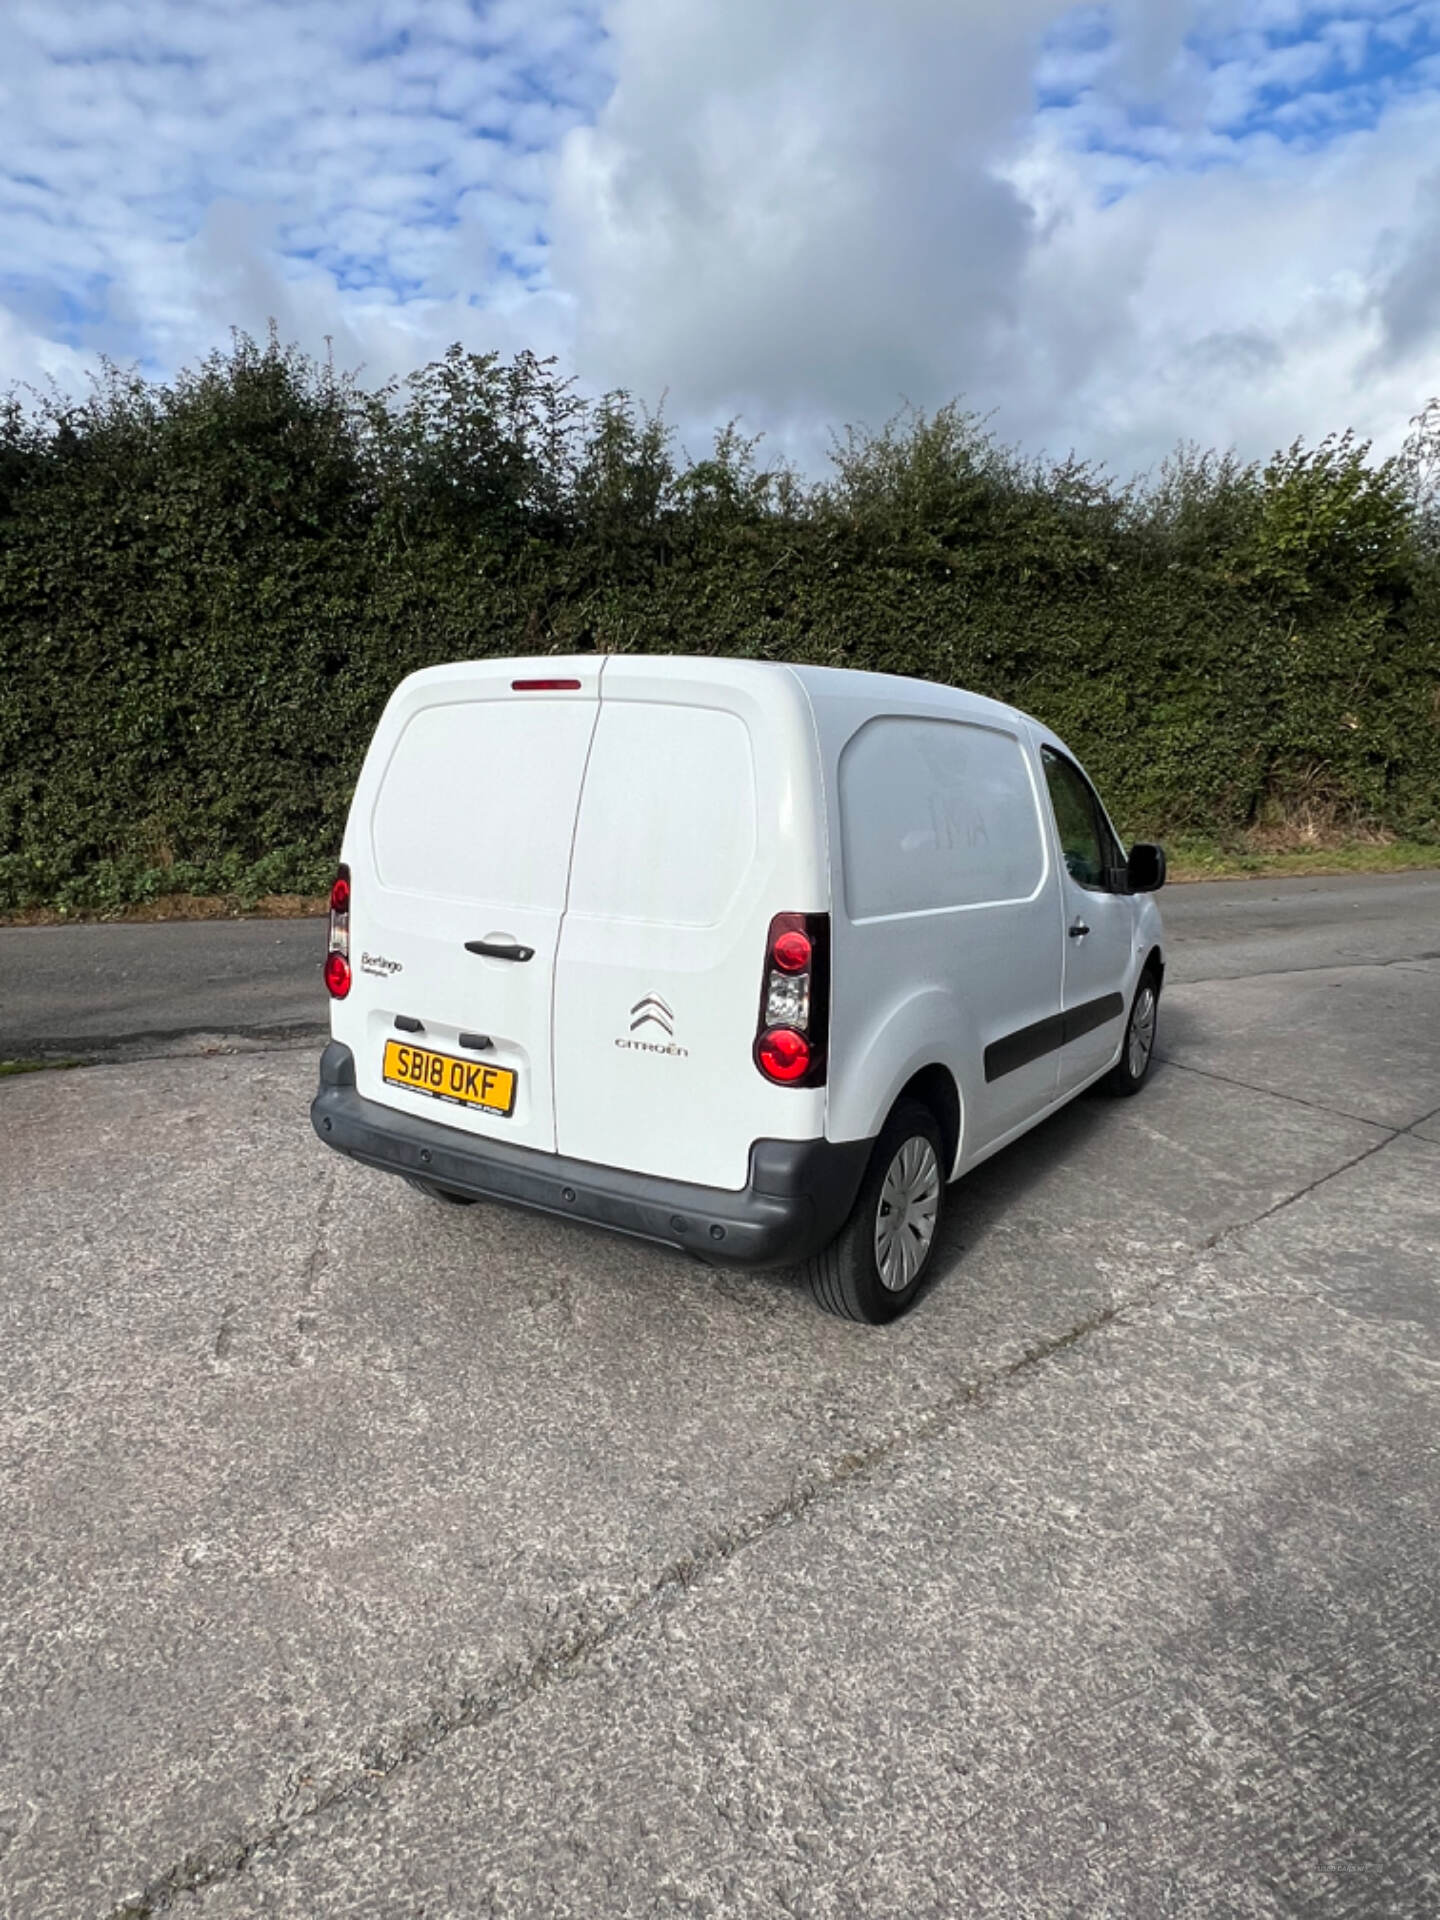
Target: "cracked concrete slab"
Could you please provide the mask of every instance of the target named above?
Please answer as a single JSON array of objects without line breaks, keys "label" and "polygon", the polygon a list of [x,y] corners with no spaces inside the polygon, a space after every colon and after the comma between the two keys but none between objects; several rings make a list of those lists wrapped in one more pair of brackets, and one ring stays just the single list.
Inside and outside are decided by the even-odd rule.
[{"label": "cracked concrete slab", "polygon": [[525,1702],[453,1737],[440,1766],[424,1760],[283,1831],[235,1875],[175,1904],[200,1920],[414,1913],[555,1914],[1055,1915],[1423,1915],[1440,1906],[1440,1764],[1434,1371],[1416,1371],[1410,1320],[1372,1311],[1318,1264],[1341,1219],[1355,1258],[1383,1269],[1397,1228],[1408,1273],[1435,1240],[1439,1154],[1401,1140],[1198,1261],[1186,1284],[1009,1381],[807,1512],[636,1617],[633,1627]]},{"label": "cracked concrete slab", "polygon": [[1251,1264],[1257,1264],[1295,1295],[1303,1294],[1332,1309],[1382,1323],[1418,1357],[1440,1363],[1440,1145],[1407,1133],[1390,1140],[1381,1156],[1347,1167],[1314,1189],[1301,1204],[1238,1232],[1231,1245]]},{"label": "cracked concrete slab", "polygon": [[1408,967],[1384,965],[1306,971],[1174,987],[1165,994],[1165,1026],[1158,1045],[1163,1056],[1175,1063],[1401,1130],[1433,1114],[1440,1080],[1440,975]]}]

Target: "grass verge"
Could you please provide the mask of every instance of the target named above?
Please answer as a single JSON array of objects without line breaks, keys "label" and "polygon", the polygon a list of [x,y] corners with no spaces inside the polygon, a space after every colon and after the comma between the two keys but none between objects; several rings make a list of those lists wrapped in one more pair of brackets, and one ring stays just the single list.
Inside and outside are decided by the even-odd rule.
[{"label": "grass verge", "polygon": [[251,898],[235,895],[212,896],[178,893],[160,896],[139,904],[98,908],[64,908],[36,907],[0,912],[0,926],[53,926],[102,921],[147,922],[241,918],[292,918],[324,914],[329,906],[327,895],[277,894]]},{"label": "grass verge", "polygon": [[1389,873],[1440,868],[1440,844],[1355,839],[1305,845],[1225,844],[1197,837],[1176,836],[1166,843],[1170,879],[1182,882],[1256,877],[1313,876],[1338,876],[1354,873]]}]

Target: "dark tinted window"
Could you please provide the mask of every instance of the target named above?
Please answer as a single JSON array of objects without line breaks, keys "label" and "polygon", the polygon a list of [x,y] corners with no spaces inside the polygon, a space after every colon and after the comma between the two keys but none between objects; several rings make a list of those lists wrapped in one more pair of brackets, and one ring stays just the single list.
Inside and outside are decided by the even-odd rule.
[{"label": "dark tinted window", "polygon": [[1079,885],[1102,890],[1109,884],[1109,873],[1118,862],[1118,852],[1087,781],[1071,763],[1046,748],[1042,750],[1042,760],[1059,834],[1062,856],[1068,872]]}]

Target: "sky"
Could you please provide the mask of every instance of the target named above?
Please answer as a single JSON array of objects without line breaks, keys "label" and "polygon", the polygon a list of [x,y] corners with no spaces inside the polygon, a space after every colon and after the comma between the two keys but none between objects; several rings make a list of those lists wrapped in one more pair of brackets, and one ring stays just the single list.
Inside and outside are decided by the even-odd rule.
[{"label": "sky", "polygon": [[1093,458],[1124,474],[1151,468],[1182,440],[1254,456],[1350,427],[1388,453],[1440,384],[1440,0],[1122,0],[1078,7],[1040,0],[295,0],[0,0],[0,387],[51,380],[78,390],[102,354],[164,378],[242,330],[278,332],[373,382],[414,370],[458,340],[476,351],[552,353],[591,393],[622,387],[663,408],[693,455],[732,417],[774,452],[815,471],[833,430],[959,399],[1027,452]]}]

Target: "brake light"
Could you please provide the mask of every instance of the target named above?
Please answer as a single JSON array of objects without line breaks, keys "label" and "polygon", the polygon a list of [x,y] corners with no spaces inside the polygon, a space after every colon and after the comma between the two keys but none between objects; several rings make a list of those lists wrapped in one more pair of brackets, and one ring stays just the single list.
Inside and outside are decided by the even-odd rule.
[{"label": "brake light", "polygon": [[758,1044],[758,1057],[762,1069],[769,1078],[781,1083],[793,1083],[803,1078],[811,1065],[811,1050],[809,1042],[803,1034],[791,1028],[777,1028],[763,1034]]},{"label": "brake light", "polygon": [[807,934],[800,931],[791,931],[782,934],[775,940],[772,952],[773,965],[787,974],[797,974],[809,969],[813,951],[812,944]]},{"label": "brake light", "polygon": [[582,687],[579,679],[522,679],[512,681],[512,690],[532,692],[539,691],[578,691]]},{"label": "brake light", "polygon": [[352,979],[350,963],[350,919],[351,887],[348,867],[341,865],[331,888],[328,947],[324,970],[325,984],[332,998],[343,999],[349,992]]},{"label": "brake light", "polygon": [[786,913],[774,916],[769,929],[754,1057],[761,1074],[777,1084],[815,1086],[825,1084],[829,1002],[829,915]]}]

